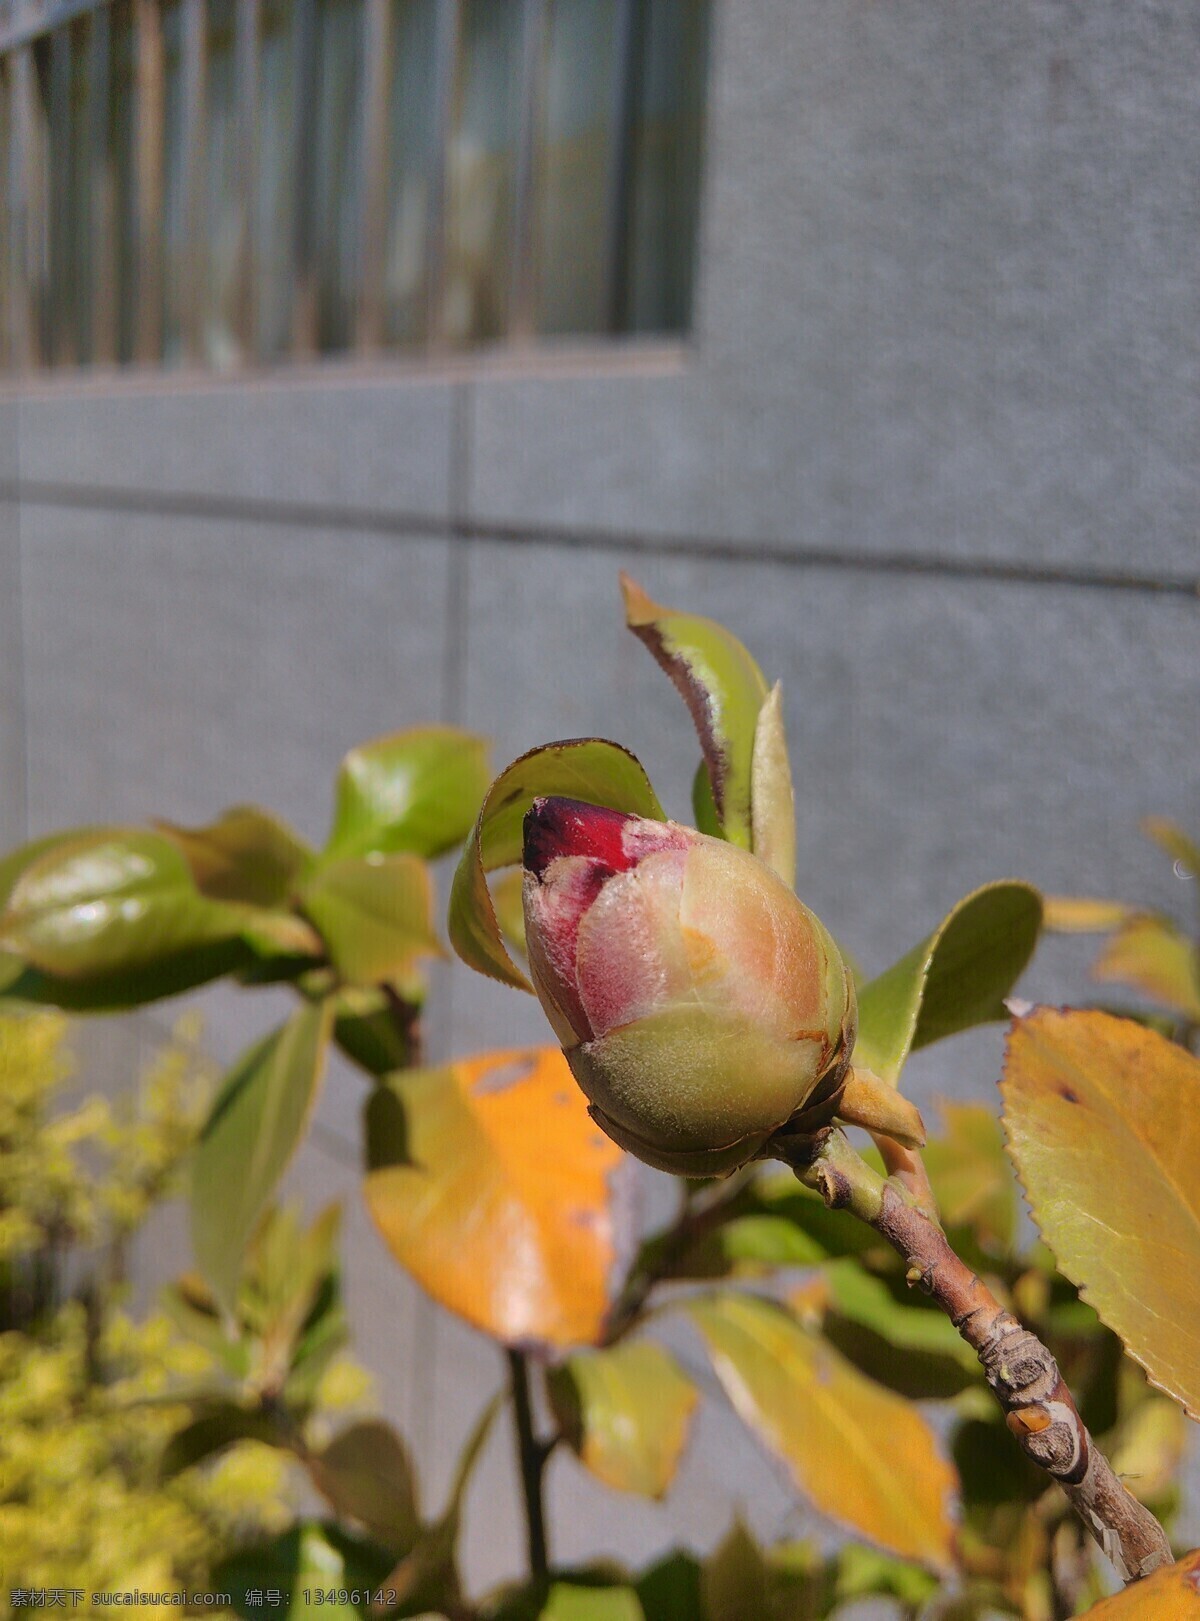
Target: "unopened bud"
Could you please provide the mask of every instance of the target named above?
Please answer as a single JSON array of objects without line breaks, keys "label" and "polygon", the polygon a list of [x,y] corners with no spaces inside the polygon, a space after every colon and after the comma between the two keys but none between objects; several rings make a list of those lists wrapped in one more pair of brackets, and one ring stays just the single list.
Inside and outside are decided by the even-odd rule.
[{"label": "unopened bud", "polygon": [[839,1083],[849,1063],[856,1027],[854,984],[824,926],[765,864],[736,846],[680,825],[647,820],[563,798],[535,800],[524,826],[524,904],[527,944],[533,984],[598,1123],[623,1147],[658,1168],[696,1177],[726,1173],[754,1157],[821,1087],[823,1095]]}]

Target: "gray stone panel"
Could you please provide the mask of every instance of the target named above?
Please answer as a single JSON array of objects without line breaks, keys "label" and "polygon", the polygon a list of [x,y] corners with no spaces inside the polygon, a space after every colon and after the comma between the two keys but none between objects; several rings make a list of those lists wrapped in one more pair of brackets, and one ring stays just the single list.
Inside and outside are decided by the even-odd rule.
[{"label": "gray stone panel", "polygon": [[22,475],[26,481],[161,494],[256,499],[444,518],[449,510],[451,391],[449,384],[397,380],[297,386],[281,381],[235,386],[147,387],[104,394],[51,391],[22,401],[21,449]]},{"label": "gray stone panel", "polygon": [[391,730],[443,718],[448,552],[446,542],[193,519],[138,516],[27,505],[23,511],[24,609],[30,761],[30,826],[35,832],[95,819],[142,819],[156,814],[191,824],[209,819],[229,803],[265,803],[313,840],[323,838],[331,811],[333,778],[344,751],[360,741]]},{"label": "gray stone panel", "polygon": [[775,0],[721,8],[712,83],[697,335],[680,377],[483,381],[475,392],[472,513],[482,520],[604,527],[813,548],[1195,575],[1198,512],[1193,449],[1200,431],[1200,307],[1193,267],[1200,255],[1200,208],[1192,180],[1200,155],[1200,32],[1192,6],[1103,3],[1080,20],[1057,0],[993,7],[916,4],[842,9]]},{"label": "gray stone panel", "polygon": [[[1195,673],[1200,664],[1200,612],[1186,600],[1090,589],[599,556],[537,545],[475,545],[471,555],[466,709],[475,723],[496,737],[498,760],[558,737],[599,732],[627,744],[643,760],[671,813],[684,816],[698,748],[677,694],[622,625],[615,570],[622,561],[664,602],[719,617],[747,641],[769,677],[783,679],[797,788],[800,891],[870,973],[883,968],[922,937],[956,899],[988,878],[1023,875],[1049,891],[1109,894],[1183,912],[1190,900],[1165,858],[1138,836],[1138,820],[1151,813],[1193,822],[1199,797]],[[913,1062],[913,1090],[991,1097],[1000,1055],[997,1031],[958,1038]],[[481,982],[455,993],[455,1032],[482,1044],[491,1026],[517,1039],[540,1038],[532,1000]],[[1044,1000],[1086,995],[1086,947],[1077,942],[1050,942],[1026,980],[1025,994]]]}]

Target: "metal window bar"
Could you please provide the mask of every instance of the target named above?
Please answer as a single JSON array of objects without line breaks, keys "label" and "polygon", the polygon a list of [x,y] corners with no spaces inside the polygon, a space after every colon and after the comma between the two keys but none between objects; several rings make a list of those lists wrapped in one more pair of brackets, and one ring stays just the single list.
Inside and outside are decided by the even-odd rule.
[{"label": "metal window bar", "polygon": [[355,346],[362,355],[376,352],[383,342],[388,120],[388,96],[391,76],[393,0],[367,0],[366,31],[361,92],[363,102],[362,125],[363,131],[359,229],[360,255],[359,296],[355,324]]},{"label": "metal window bar", "polygon": [[[109,0],[12,0],[0,9],[3,226],[0,230],[0,368],[133,361],[144,368],[162,365],[167,318],[175,320],[185,365],[206,363],[207,0],[182,0],[182,38],[177,252],[168,266],[164,239],[165,127],[163,0],[130,0],[133,22],[133,174],[122,182],[117,137],[114,7]],[[332,342],[367,358],[389,348],[388,220],[397,0],[363,0],[361,67],[352,89],[363,136],[353,180],[356,218],[321,222],[316,194],[322,71],[317,0],[292,0],[289,25],[294,64],[288,184],[293,197],[291,357],[306,359],[320,350],[323,248],[355,259],[349,314]],[[537,331],[539,174],[548,66],[550,0],[520,0],[519,119],[513,154],[512,243],[504,340],[528,343]],[[614,334],[629,329],[633,178],[650,0],[613,0],[616,30],[604,227],[603,329]],[[231,304],[235,352],[242,365],[254,365],[260,350],[257,176],[264,0],[237,0],[234,74],[237,148],[233,179],[236,251]],[[463,0],[436,0],[430,75],[434,122],[424,206],[424,348],[434,353],[447,346],[448,162],[462,91]],[[123,249],[124,212],[133,209],[133,248]]]},{"label": "metal window bar", "polygon": [[260,0],[238,0],[236,21],[235,64],[237,111],[237,209],[237,262],[235,274],[234,295],[239,349],[244,364],[250,363],[256,352],[257,313],[254,268],[256,258],[253,155],[257,148],[262,12]]},{"label": "metal window bar", "polygon": [[164,53],[161,12],[156,0],[136,0],[136,179],[136,295],[137,327],[134,352],[139,363],[152,366],[161,359],[163,323],[163,239],[162,234],[164,95]]},{"label": "metal window bar", "polygon": [[89,185],[92,286],[91,291],[91,357],[94,363],[112,365],[117,359],[116,256],[116,213],[115,178],[109,152],[109,111],[111,91],[111,10],[105,5],[94,11],[91,21],[88,78],[90,87],[88,145],[90,160],[90,181]]},{"label": "metal window bar", "polygon": [[462,10],[460,0],[439,0],[436,27],[434,64],[435,100],[435,129],[433,171],[430,177],[426,251],[427,336],[430,349],[436,351],[446,345],[446,292],[448,185],[448,157],[458,91],[458,68],[462,30]]},{"label": "metal window bar", "polygon": [[521,41],[521,121],[519,131],[514,192],[513,257],[510,297],[509,338],[530,341],[534,335],[536,283],[536,186],[537,140],[541,126],[546,67],[547,25],[546,0],[522,0]]},{"label": "metal window bar", "polygon": [[183,0],[182,127],[180,137],[182,157],[183,191],[180,206],[182,226],[182,252],[177,268],[176,296],[179,300],[180,330],[184,360],[198,366],[204,362],[204,304],[201,283],[204,265],[204,240],[206,228],[203,187],[205,172],[207,47],[206,0]]}]

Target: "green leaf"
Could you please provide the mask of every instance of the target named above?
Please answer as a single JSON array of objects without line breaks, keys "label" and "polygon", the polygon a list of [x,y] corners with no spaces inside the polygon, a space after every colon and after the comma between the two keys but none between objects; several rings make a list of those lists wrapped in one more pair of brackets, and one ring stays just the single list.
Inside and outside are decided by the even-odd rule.
[{"label": "green leaf", "polygon": [[725,838],[747,849],[752,849],[752,779],[756,726],[769,690],[760,669],[742,643],[721,625],[704,617],[679,613],[654,602],[624,573],[621,578],[628,627],[644,642],[684,698],[699,736],[721,827]]},{"label": "green leaf", "polygon": [[859,1030],[854,1059],[895,1085],[910,1051],[978,1024],[1005,1019],[1004,1001],[1032,955],[1041,925],[1041,898],[1033,887],[1017,881],[999,881],[981,887],[955,905],[930,937],[859,991]]},{"label": "green leaf", "polygon": [[410,1067],[413,1055],[413,1029],[420,1009],[404,1003],[396,1010],[385,992],[375,987],[351,986],[340,991],[333,998],[335,1017],[333,1032],[335,1041],[344,1053],[370,1075],[377,1077]]},{"label": "green leaf", "polygon": [[646,1621],[696,1621],[703,1616],[701,1593],[701,1565],[691,1553],[677,1551],[667,1556],[645,1572],[637,1581],[636,1590]]},{"label": "green leaf", "polygon": [[521,868],[512,868],[496,876],[491,885],[491,896],[497,920],[502,936],[510,948],[522,956],[527,956],[523,902],[524,875]]},{"label": "green leaf", "polygon": [[836,1594],[838,1602],[843,1603],[870,1596],[895,1597],[907,1606],[917,1607],[926,1602],[939,1589],[937,1580],[918,1565],[903,1561],[861,1544],[849,1543],[838,1550],[836,1558]]},{"label": "green leaf", "polygon": [[592,738],[553,743],[527,753],[504,770],[487,791],[473,835],[462,856],[453,881],[448,924],[451,942],[461,958],[474,969],[511,986],[531,991],[531,985],[512,960],[504,946],[487,883],[486,873],[521,863],[524,816],[537,796],[557,795],[656,820],[666,819],[641,764],[625,750],[606,740]]},{"label": "green leaf", "polygon": [[[843,1219],[843,1212],[829,1210],[819,1196],[801,1187],[791,1173],[771,1173],[760,1173],[724,1205],[714,1220],[699,1217],[699,1234],[665,1261],[665,1275],[674,1279],[755,1276],[772,1267],[811,1267],[832,1257],[860,1253],[880,1243],[865,1225]],[[659,1270],[657,1250],[667,1241],[667,1233],[652,1236],[644,1245],[642,1261]]]},{"label": "green leaf", "polygon": [[767,1618],[772,1612],[770,1571],[765,1557],[741,1521],[737,1520],[722,1541],[705,1562],[701,1578],[703,1613],[708,1621],[748,1621],[748,1617]]},{"label": "green leaf", "polygon": [[324,1003],[298,1009],[280,1029],[263,1039],[239,1061],[224,1079],[195,1150],[192,1172],[191,1218],[193,1243],[199,1266],[225,1308],[232,1312],[245,1249],[256,1224],[303,1135],[316,1098],[331,1022],[331,1009]]},{"label": "green leaf", "polygon": [[265,908],[286,907],[294,881],[311,857],[311,848],[285,822],[257,806],[241,805],[226,809],[216,821],[202,828],[189,828],[158,819],[153,825],[179,848],[188,863],[198,890],[212,899],[246,903]]},{"label": "green leaf", "polygon": [[998,1116],[986,1105],[942,1103],[941,1109],[946,1131],[926,1144],[923,1156],[944,1225],[949,1229],[968,1228],[982,1248],[1003,1256],[1009,1254],[1016,1239],[1017,1209],[1014,1181],[1004,1147],[1003,1134]]},{"label": "green leaf", "polygon": [[6,987],[9,996],[87,1012],[126,1008],[171,995],[249,965],[260,950],[310,953],[320,948],[308,925],[292,914],[214,900],[199,892],[183,854],[167,837],[143,829],[99,828],[40,842],[8,857],[8,904],[0,919],[0,948],[28,964]]},{"label": "green leaf", "polygon": [[953,1566],[953,1527],[948,1508],[957,1477],[938,1451],[933,1434],[912,1404],[866,1379],[819,1336],[802,1328],[775,1305],[748,1295],[727,1293],[689,1303],[687,1310],[704,1338],[718,1376],[739,1416],[788,1466],[796,1482],[818,1508],[880,1546],[941,1572]]},{"label": "green leaf", "polygon": [[427,864],[417,856],[401,854],[319,861],[300,893],[301,905],[324,939],[330,958],[343,978],[354,983],[373,984],[409,975],[418,956],[443,954],[432,924],[433,888]]},{"label": "green leaf", "polygon": [[587,1468],[610,1488],[663,1498],[676,1472],[699,1394],[667,1351],[653,1342],[641,1341],[571,1356],[546,1376],[550,1399],[569,1444]]},{"label": "green leaf", "polygon": [[757,856],[773,869],[789,888],[794,886],[796,867],[796,839],[794,793],[782,711],[782,689],[778,682],[763,703],[756,726],[753,749],[751,806],[752,812],[752,849]]},{"label": "green leaf", "polygon": [[464,1609],[457,1560],[457,1550],[465,1493],[498,1412],[505,1403],[504,1394],[497,1394],[485,1409],[467,1439],[458,1462],[447,1505],[439,1519],[425,1529],[412,1549],[402,1557],[381,1584],[396,1594],[388,1602],[400,1605],[389,1613],[405,1617],[423,1615],[428,1611],[455,1613]]},{"label": "green leaf", "polygon": [[429,859],[455,848],[470,830],[488,781],[487,744],[481,737],[450,727],[424,727],[398,732],[359,746],[345,756],[337,777],[333,826],[323,853],[323,860],[405,852]]},{"label": "green leaf", "polygon": [[702,759],[693,778],[692,798],[693,812],[697,830],[711,837],[724,837],[717,812],[707,765]]},{"label": "green leaf", "polygon": [[50,852],[112,831],[102,827],[87,826],[43,836],[16,847],[0,857],[0,915],[2,915],[17,880],[28,867]]},{"label": "green leaf", "polygon": [[[261,1621],[265,1613],[289,1621],[304,1621],[318,1610],[305,1599],[304,1588],[340,1593],[341,1589],[361,1596],[355,1601],[336,1598],[321,1604],[318,1613],[335,1621],[374,1615],[370,1602],[376,1591],[384,1586],[393,1558],[387,1551],[343,1533],[334,1526],[308,1522],[275,1538],[244,1550],[220,1565],[213,1574],[212,1589],[230,1593],[236,1612],[247,1621]],[[286,1595],[283,1605],[264,1611],[261,1598],[251,1596],[273,1587]],[[399,1613],[411,1615],[417,1612],[407,1609]]]},{"label": "green leaf", "polygon": [[1008,1143],[1039,1231],[1065,1274],[1161,1389],[1178,1400],[1192,1418],[1200,1418],[1200,1345],[1194,1327],[1200,1316],[1200,1092],[1200,1062],[1180,1047],[1132,1023],[1093,1011],[1041,1009],[1013,1022],[1001,1086]]},{"label": "green leaf", "polygon": [[87,977],[136,969],[193,948],[238,937],[246,922],[246,910],[210,900],[199,893],[181,852],[162,835],[138,829],[109,828],[59,842],[25,866],[13,884],[5,911],[0,916],[0,941],[45,973],[66,977]]},{"label": "green leaf", "polygon": [[381,1420],[362,1420],[341,1431],[328,1445],[308,1459],[308,1470],[315,1484],[340,1517],[350,1517],[383,1546],[395,1552],[406,1551],[416,1542],[420,1529],[412,1466],[405,1446],[394,1430]]},{"label": "green leaf", "polygon": [[504,1596],[498,1608],[487,1610],[487,1621],[645,1621],[644,1612],[634,1589],[597,1580],[585,1582],[557,1576],[528,1584]]},{"label": "green leaf", "polygon": [[873,1276],[853,1259],[828,1264],[823,1275],[828,1297],[822,1330],[826,1338],[864,1374],[914,1400],[952,1396],[983,1377],[977,1358],[939,1308],[898,1297],[883,1279]]},{"label": "green leaf", "polygon": [[1151,1000],[1169,1008],[1189,1021],[1200,1021],[1200,951],[1191,939],[1169,919],[1147,914],[1131,916],[1117,928],[1092,967],[1092,976],[1098,980],[1123,983],[1135,987]]},{"label": "green leaf", "polygon": [[252,1440],[279,1447],[286,1444],[277,1424],[262,1411],[247,1408],[233,1402],[218,1402],[174,1435],[165,1448],[159,1463],[159,1478],[164,1483],[173,1479],[186,1469],[208,1460],[239,1441]]}]

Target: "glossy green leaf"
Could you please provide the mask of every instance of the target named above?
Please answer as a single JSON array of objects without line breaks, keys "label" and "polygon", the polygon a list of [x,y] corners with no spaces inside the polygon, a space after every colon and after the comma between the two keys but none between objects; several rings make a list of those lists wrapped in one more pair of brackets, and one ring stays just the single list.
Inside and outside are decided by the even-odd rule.
[{"label": "glossy green leaf", "polygon": [[565,1347],[596,1342],[611,1304],[616,1264],[628,1244],[616,1179],[623,1158],[619,1149],[595,1126],[559,1049],[540,1048],[482,1055],[435,1070],[411,1070],[378,1087],[365,1107],[368,1174],[364,1192],[371,1217],[395,1258],[443,1305],[505,1344]]},{"label": "glossy green leaf", "polygon": [[684,698],[699,736],[723,836],[747,849],[752,848],[752,780],[756,725],[769,691],[761,671],[742,643],[716,621],[666,608],[654,602],[629,576],[621,575],[627,624],[649,649]]},{"label": "glossy green leaf", "polygon": [[201,896],[181,852],[164,836],[139,829],[103,829],[57,844],[25,866],[15,880],[0,922],[0,940],[39,970],[61,977],[89,977],[139,968],[183,951],[232,939],[243,931],[245,911]]},{"label": "glossy green leaf", "polygon": [[412,1466],[404,1444],[394,1430],[382,1420],[362,1420],[341,1431],[331,1442],[308,1458],[308,1470],[316,1486],[341,1518],[350,1518],[381,1545],[396,1552],[408,1550],[418,1538],[420,1527]]},{"label": "glossy green leaf", "polygon": [[1194,1328],[1200,1316],[1200,1060],[1151,1031],[1096,1011],[1038,1009],[1012,1025],[1001,1088],[1009,1146],[1037,1225],[1062,1270],[1160,1388],[1179,1401],[1193,1418],[1200,1418],[1200,1344]]},{"label": "glossy green leaf", "polygon": [[646,1621],[694,1621],[703,1616],[701,1593],[701,1564],[691,1553],[677,1551],[662,1559],[638,1578],[635,1589]]},{"label": "glossy green leaf", "polygon": [[232,1312],[246,1244],[303,1135],[317,1095],[331,1022],[331,1009],[325,1003],[299,1008],[282,1027],[254,1046],[225,1077],[193,1155],[191,1209],[192,1240],[199,1265],[224,1307]]},{"label": "glossy green leaf", "polygon": [[719,1379],[743,1421],[787,1464],[794,1479],[816,1507],[880,1546],[942,1572],[952,1567],[953,1527],[949,1511],[956,1474],[939,1453],[933,1434],[913,1405],[865,1378],[818,1335],[805,1330],[776,1305],[748,1295],[729,1293],[689,1303],[687,1310],[704,1338]]},{"label": "glossy green leaf", "polygon": [[319,951],[319,945],[305,921],[289,913],[213,900],[199,893],[183,855],[167,837],[143,829],[106,828],[41,842],[10,858],[11,889],[0,922],[0,945],[29,965],[6,988],[10,996],[85,1011],[126,1008],[174,994],[251,964],[255,951]]},{"label": "glossy green leaf", "polygon": [[606,740],[591,738],[554,743],[531,751],[505,769],[487,791],[477,823],[454,876],[448,922],[450,939],[460,957],[478,971],[520,989],[533,990],[505,949],[487,882],[487,873],[522,862],[523,818],[537,796],[558,795],[657,820],[666,819],[641,764],[623,748]]},{"label": "glossy green leaf", "polygon": [[983,886],[959,902],[926,940],[859,991],[859,1030],[854,1059],[895,1085],[910,1051],[973,1026],[1006,1018],[1004,1001],[1033,954],[1041,924],[1041,898],[1034,888],[1018,881],[1000,881]]},{"label": "glossy green leaf", "polygon": [[1147,817],[1140,823],[1142,832],[1162,849],[1192,877],[1200,879],[1200,845],[1177,824],[1167,818]]},{"label": "glossy green leaf", "polygon": [[612,1348],[575,1354],[549,1373],[547,1383],[552,1404],[569,1444],[589,1470],[610,1487],[655,1498],[663,1497],[673,1480],[687,1437],[699,1393],[666,1350],[651,1341],[621,1342]]},{"label": "glossy green leaf", "polygon": [[158,819],[153,825],[181,850],[190,867],[197,889],[212,899],[240,902],[267,908],[286,907],[294,883],[312,854],[311,848],[281,819],[255,805],[238,805],[225,810],[215,822],[201,828],[189,828]]},{"label": "glossy green leaf", "polygon": [[217,1402],[173,1436],[165,1448],[159,1463],[159,1476],[162,1481],[169,1481],[188,1468],[207,1461],[240,1441],[251,1440],[275,1446],[285,1445],[285,1439],[277,1423],[262,1411],[247,1408],[233,1402]]},{"label": "glossy green leaf", "polygon": [[336,782],[333,826],[322,856],[326,860],[405,852],[431,859],[458,846],[472,826],[489,778],[486,740],[452,727],[423,727],[391,734],[351,750],[343,760]]},{"label": "glossy green leaf", "polygon": [[998,1115],[985,1105],[944,1103],[940,1105],[945,1131],[928,1142],[922,1154],[943,1223],[948,1228],[969,1228],[978,1243],[995,1254],[1008,1255],[1015,1241],[1017,1226],[1016,1192]]},{"label": "glossy green leaf", "polygon": [[401,854],[320,861],[300,891],[300,904],[322,936],[332,962],[344,979],[357,984],[373,984],[408,975],[418,957],[443,953],[433,926],[433,885],[427,864],[417,856]]},{"label": "glossy green leaf", "polygon": [[43,836],[16,847],[0,856],[0,917],[7,906],[12,890],[21,874],[34,863],[57,848],[69,846],[114,831],[102,827],[86,826]]},{"label": "glossy green leaf", "polygon": [[1191,1021],[1200,1021],[1200,951],[1193,940],[1167,918],[1142,914],[1130,917],[1114,932],[1091,969],[1094,979],[1131,985],[1151,1000],[1167,1007]]},{"label": "glossy green leaf", "polygon": [[[268,1614],[286,1621],[307,1621],[318,1609],[305,1595],[306,1588],[336,1595],[320,1605],[319,1613],[331,1621],[347,1621],[376,1614],[370,1603],[377,1591],[384,1589],[392,1557],[387,1551],[348,1535],[335,1526],[307,1522],[275,1538],[245,1549],[221,1564],[213,1573],[212,1590],[230,1593],[235,1611],[246,1621],[260,1621]],[[269,1588],[286,1595],[281,1605],[265,1608],[260,1595]],[[361,1595],[355,1600],[338,1598],[341,1591]]]},{"label": "glossy green leaf", "polygon": [[794,793],[782,711],[782,689],[778,682],[763,703],[756,726],[753,749],[751,809],[753,852],[776,872],[789,888],[794,886],[796,871],[796,838]]}]

